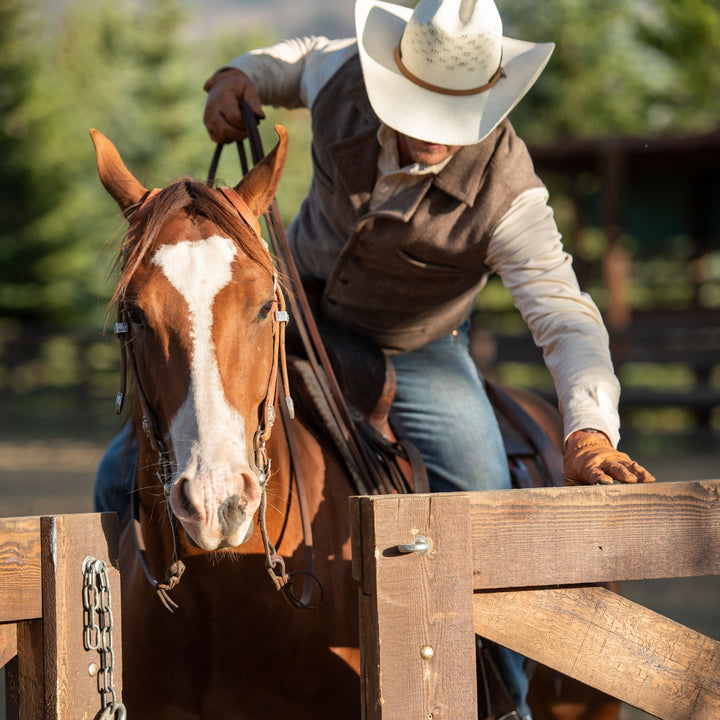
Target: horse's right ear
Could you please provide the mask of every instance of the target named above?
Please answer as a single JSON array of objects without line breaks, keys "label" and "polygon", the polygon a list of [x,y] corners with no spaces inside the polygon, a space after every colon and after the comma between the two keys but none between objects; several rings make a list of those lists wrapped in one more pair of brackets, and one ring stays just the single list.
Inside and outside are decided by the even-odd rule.
[{"label": "horse's right ear", "polygon": [[95,149],[98,174],[103,185],[118,204],[127,218],[135,207],[141,201],[148,191],[132,174],[126,167],[113,143],[97,130],[89,129]]},{"label": "horse's right ear", "polygon": [[249,171],[245,177],[234,189],[241,196],[255,216],[258,217],[268,210],[275,196],[284,167],[287,154],[288,135],[286,130],[282,125],[276,124],[274,128],[280,139],[271,152]]}]

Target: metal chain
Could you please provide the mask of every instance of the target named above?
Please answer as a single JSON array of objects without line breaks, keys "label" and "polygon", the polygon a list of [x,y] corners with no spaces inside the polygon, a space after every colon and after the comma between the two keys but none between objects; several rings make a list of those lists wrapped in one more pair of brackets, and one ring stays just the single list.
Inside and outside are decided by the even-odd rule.
[{"label": "metal chain", "polygon": [[117,699],[114,687],[114,668],[112,599],[106,563],[88,555],[82,562],[83,581],[84,645],[86,650],[97,650],[100,656],[100,668],[97,675],[98,691],[101,697],[102,709],[100,720],[109,720],[113,718],[125,720],[128,714],[123,703]]}]

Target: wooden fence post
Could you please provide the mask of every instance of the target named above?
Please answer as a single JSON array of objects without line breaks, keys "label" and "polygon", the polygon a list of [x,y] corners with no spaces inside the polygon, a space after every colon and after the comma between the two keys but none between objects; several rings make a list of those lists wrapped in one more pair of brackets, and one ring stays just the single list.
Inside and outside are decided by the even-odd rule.
[{"label": "wooden fence post", "polygon": [[[14,648],[18,655],[8,664],[8,720],[90,720],[98,715],[102,705],[101,688],[108,674],[101,672],[103,660],[98,650],[84,648],[85,611],[83,605],[83,560],[90,555],[105,562],[110,591],[114,656],[113,683],[117,699],[121,700],[122,686],[121,629],[118,522],[115,513],[87,514],[45,516],[40,518],[0,519],[0,547],[7,551],[8,563],[0,571],[5,597],[0,596],[0,622],[6,623],[2,637],[6,648],[4,660]],[[16,620],[16,647],[12,648],[12,623]]]},{"label": "wooden fence post", "polygon": [[[363,703],[363,720],[477,720],[477,700],[472,599],[471,548],[468,497],[457,494],[440,496],[421,495],[404,497],[402,504],[385,495],[382,503],[376,497],[362,498],[354,510],[354,574],[361,586],[360,596],[361,632]],[[400,553],[398,546],[413,543],[418,536],[426,537],[431,545],[428,554]]]}]

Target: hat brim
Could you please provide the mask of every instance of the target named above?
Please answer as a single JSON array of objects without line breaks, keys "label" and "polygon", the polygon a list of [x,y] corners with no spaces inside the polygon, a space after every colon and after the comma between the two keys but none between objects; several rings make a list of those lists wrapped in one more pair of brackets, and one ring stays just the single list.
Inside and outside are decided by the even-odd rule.
[{"label": "hat brim", "polygon": [[413,8],[379,0],[357,0],[355,10],[358,47],[368,97],[375,112],[384,123],[401,133],[428,142],[451,145],[469,145],[483,140],[510,112],[535,82],[547,63],[554,48],[554,43],[537,44],[503,37],[503,55],[502,64],[505,74],[491,89],[472,95],[455,96],[429,90],[417,85],[402,74],[395,61],[394,55],[406,25],[412,14]]}]

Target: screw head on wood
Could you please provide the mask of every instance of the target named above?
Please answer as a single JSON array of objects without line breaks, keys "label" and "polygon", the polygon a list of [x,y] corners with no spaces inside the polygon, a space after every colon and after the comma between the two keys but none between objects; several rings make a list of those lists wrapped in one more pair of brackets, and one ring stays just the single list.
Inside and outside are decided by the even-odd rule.
[{"label": "screw head on wood", "polygon": [[433,658],[434,654],[434,650],[432,646],[426,645],[421,648],[420,652],[421,658],[425,660],[429,660]]}]

